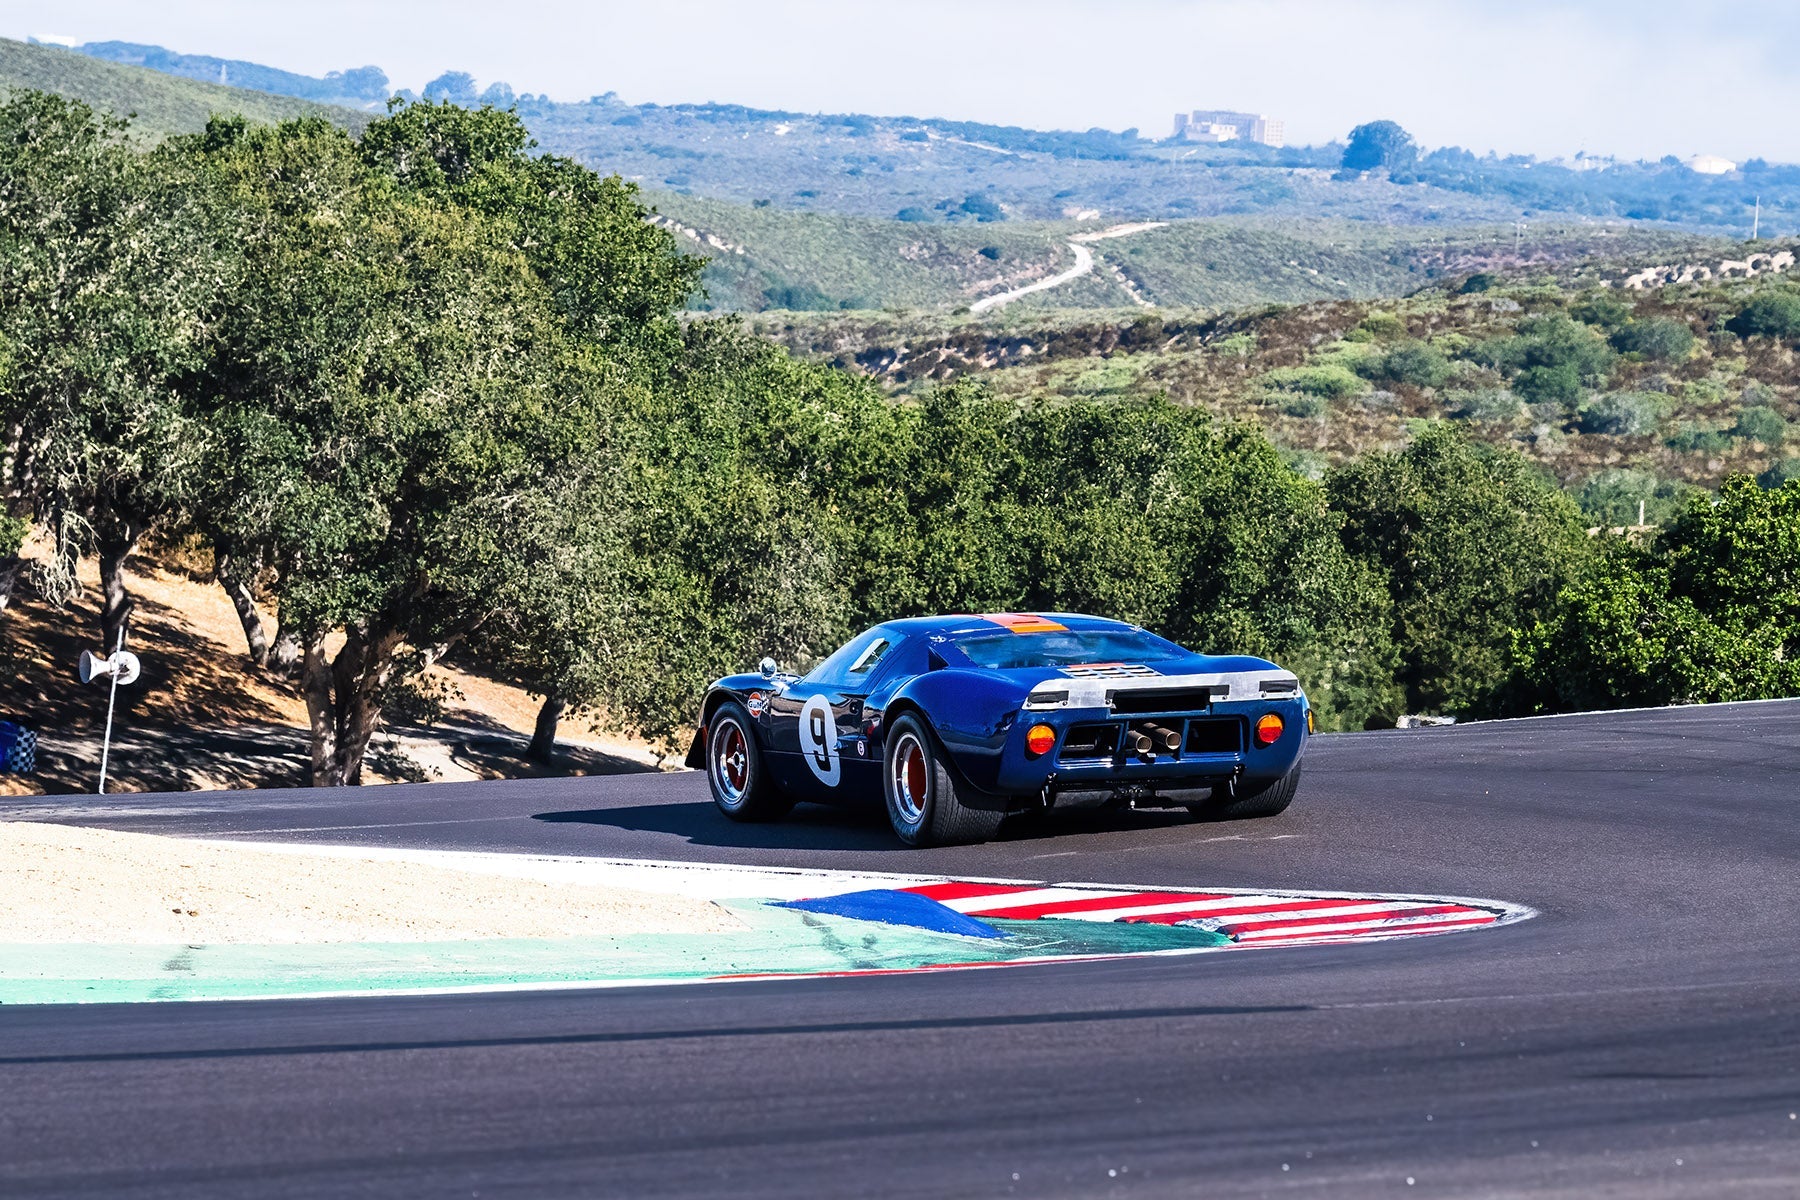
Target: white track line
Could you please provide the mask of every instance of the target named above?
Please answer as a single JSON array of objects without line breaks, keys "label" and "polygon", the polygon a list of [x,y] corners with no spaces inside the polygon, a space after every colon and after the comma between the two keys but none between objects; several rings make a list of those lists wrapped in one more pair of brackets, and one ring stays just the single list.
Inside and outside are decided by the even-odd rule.
[{"label": "white track line", "polygon": [[929,889],[948,884],[968,884],[995,888],[984,895],[938,901],[962,912],[1004,918],[1004,909],[1067,901],[1117,899],[1137,893],[1188,894],[1196,898],[1095,912],[1090,919],[1191,911],[1204,917],[1206,910],[1261,905],[1290,905],[1293,910],[1246,916],[1246,921],[1308,915],[1310,906],[1350,916],[1345,900],[1362,902],[1371,911],[1402,906],[1455,904],[1494,914],[1494,927],[1537,916],[1533,908],[1510,902],[1456,896],[1076,883],[1049,883],[1023,880],[705,863],[284,842],[252,842],[212,839],[210,844],[296,854],[417,862],[474,872],[545,881],[607,886],[707,900],[796,900],[878,889]]}]

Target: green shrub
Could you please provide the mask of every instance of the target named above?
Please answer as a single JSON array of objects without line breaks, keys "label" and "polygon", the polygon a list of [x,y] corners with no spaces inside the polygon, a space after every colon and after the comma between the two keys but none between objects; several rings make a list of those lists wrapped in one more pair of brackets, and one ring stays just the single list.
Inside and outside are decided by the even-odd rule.
[{"label": "green shrub", "polygon": [[1352,329],[1346,338],[1328,343],[1320,347],[1309,357],[1307,365],[1316,367],[1323,366],[1339,366],[1361,374],[1366,365],[1382,357],[1382,349],[1366,334],[1360,342],[1350,337],[1362,331]]},{"label": "green shrub", "polygon": [[1302,418],[1317,418],[1325,416],[1329,410],[1329,403],[1323,396],[1304,393],[1294,393],[1286,395],[1280,408],[1286,415]]},{"label": "green shrub", "polygon": [[1380,381],[1406,384],[1419,387],[1435,387],[1442,383],[1448,372],[1449,365],[1444,355],[1434,347],[1424,342],[1410,341],[1395,345],[1384,354],[1366,360],[1357,367],[1358,371],[1366,377]]},{"label": "green shrub", "polygon": [[1725,386],[1722,380],[1711,377],[1685,382],[1680,386],[1680,395],[1686,403],[1699,407],[1709,407],[1717,404],[1725,398]]},{"label": "green shrub", "polygon": [[1765,488],[1777,488],[1800,478],[1800,457],[1785,457],[1772,464],[1769,469],[1758,476],[1758,484]]},{"label": "green shrub", "polygon": [[1800,336],[1800,295],[1790,291],[1776,291],[1762,293],[1750,300],[1725,326],[1743,338],[1760,335],[1781,338]]},{"label": "green shrub", "polygon": [[1739,395],[1739,403],[1744,406],[1762,405],[1772,407],[1776,398],[1772,389],[1762,382],[1753,380],[1745,385]]},{"label": "green shrub", "polygon": [[997,222],[1005,219],[1005,213],[998,203],[990,196],[979,193],[971,193],[961,202],[960,211],[975,218],[979,222]]},{"label": "green shrub", "polygon": [[1211,344],[1210,348],[1213,353],[1223,356],[1242,358],[1247,358],[1257,350],[1257,340],[1253,332],[1241,331],[1230,335]]},{"label": "green shrub", "polygon": [[1769,446],[1778,446],[1785,441],[1789,431],[1788,422],[1776,411],[1768,407],[1756,406],[1740,411],[1732,432],[1740,437]]},{"label": "green shrub", "polygon": [[1279,391],[1296,392],[1328,399],[1343,399],[1369,390],[1369,384],[1348,368],[1333,364],[1328,365],[1279,368],[1265,373],[1259,381],[1266,387]]},{"label": "green shrub", "polygon": [[11,557],[18,553],[29,530],[29,524],[25,520],[11,517],[0,511],[0,557]]},{"label": "green shrub", "polygon": [[1576,403],[1582,392],[1581,374],[1574,364],[1561,363],[1552,365],[1530,366],[1519,371],[1512,381],[1513,391],[1528,403],[1566,405]]},{"label": "green shrub", "polygon": [[1138,357],[1121,356],[1103,360],[1082,370],[1070,381],[1069,389],[1072,394],[1084,397],[1121,396],[1130,393],[1141,376],[1142,368],[1148,364],[1148,356]]},{"label": "green shrub", "polygon": [[764,290],[763,296],[768,308],[787,310],[805,310],[816,311],[836,309],[839,305],[813,285],[803,282],[772,285]]},{"label": "green shrub", "polygon": [[1513,390],[1529,402],[1573,404],[1585,384],[1602,384],[1614,361],[1614,350],[1591,329],[1561,315],[1533,317],[1521,322],[1515,335],[1486,342],[1470,349],[1471,358],[1504,374],[1513,374]]},{"label": "green shrub", "polygon": [[1358,328],[1379,339],[1399,337],[1405,333],[1405,324],[1397,314],[1386,311],[1376,311],[1367,314],[1359,324]]},{"label": "green shrub", "polygon": [[1611,469],[1592,475],[1573,494],[1587,521],[1602,527],[1627,527],[1638,523],[1641,503],[1644,522],[1654,525],[1662,525],[1672,520],[1685,505],[1687,497],[1699,490],[1688,484],[1660,478],[1652,472],[1634,469]]},{"label": "green shrub", "polygon": [[1500,275],[1488,272],[1477,272],[1466,279],[1458,290],[1460,294],[1474,294],[1487,292],[1500,282]]},{"label": "green shrub", "polygon": [[1466,354],[1472,344],[1471,340],[1464,334],[1452,331],[1436,336],[1431,343],[1437,350],[1448,358],[1460,357]]},{"label": "green shrub", "polygon": [[1667,318],[1656,317],[1630,323],[1614,332],[1611,338],[1612,345],[1621,352],[1638,354],[1646,360],[1676,362],[1685,360],[1691,352],[1696,340],[1691,328],[1684,322]]},{"label": "green shrub", "polygon": [[1631,319],[1633,310],[1610,291],[1598,291],[1586,294],[1570,306],[1569,313],[1575,320],[1611,331],[1624,327]]},{"label": "green shrub", "polygon": [[1629,436],[1652,433],[1665,417],[1667,401],[1664,397],[1651,393],[1610,393],[1592,397],[1578,405],[1577,422],[1582,432]]},{"label": "green shrub", "polygon": [[1665,439],[1665,444],[1674,450],[1688,452],[1720,453],[1730,448],[1730,436],[1724,431],[1695,424],[1688,423]]},{"label": "green shrub", "polygon": [[1488,388],[1476,390],[1451,393],[1446,399],[1446,408],[1453,416],[1466,420],[1494,423],[1506,423],[1517,419],[1525,414],[1524,404],[1512,391],[1502,388]]}]

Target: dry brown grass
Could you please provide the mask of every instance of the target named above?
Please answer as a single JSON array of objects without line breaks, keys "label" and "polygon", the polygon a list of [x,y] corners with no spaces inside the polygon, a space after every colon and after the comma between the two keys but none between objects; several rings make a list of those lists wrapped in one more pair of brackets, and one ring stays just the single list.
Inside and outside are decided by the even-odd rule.
[{"label": "dry brown grass", "polygon": [[[137,601],[127,644],[144,668],[138,683],[119,689],[110,791],[296,786],[304,782],[307,715],[294,683],[250,664],[241,627],[226,593],[207,578],[211,566],[186,549],[160,546],[128,563],[129,589]],[[23,587],[0,620],[0,715],[34,728],[40,736],[39,772],[30,782],[0,776],[0,793],[93,791],[107,689],[79,685],[75,666],[82,650],[101,650],[97,569],[88,561],[81,564],[82,594],[60,609]],[[433,667],[434,675],[461,695],[434,727],[397,725],[378,736],[366,775],[371,783],[426,779],[461,780],[650,769],[659,761],[646,744],[595,729],[587,722],[565,721],[557,766],[550,769],[522,758],[539,703],[522,689],[464,664]],[[276,623],[263,613],[272,638]]]}]

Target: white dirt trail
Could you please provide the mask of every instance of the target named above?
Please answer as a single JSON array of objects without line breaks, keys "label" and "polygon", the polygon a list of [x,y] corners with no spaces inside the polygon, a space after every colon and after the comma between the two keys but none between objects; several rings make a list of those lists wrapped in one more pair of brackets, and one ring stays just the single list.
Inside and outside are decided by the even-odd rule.
[{"label": "white dirt trail", "polygon": [[1090,273],[1094,267],[1094,255],[1086,245],[1097,241],[1121,237],[1164,226],[1168,222],[1136,222],[1116,225],[1100,230],[1073,235],[1067,242],[1075,257],[1075,264],[1067,270],[1023,286],[977,300],[970,305],[970,313],[978,313],[1002,306],[1027,295],[1048,290],[1065,284]]}]

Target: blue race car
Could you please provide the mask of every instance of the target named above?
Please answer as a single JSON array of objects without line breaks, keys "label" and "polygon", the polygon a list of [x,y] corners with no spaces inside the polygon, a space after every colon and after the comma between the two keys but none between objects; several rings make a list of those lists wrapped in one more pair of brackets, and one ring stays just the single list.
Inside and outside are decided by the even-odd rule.
[{"label": "blue race car", "polygon": [[884,802],[896,835],[913,847],[993,837],[1006,814],[1057,806],[1186,807],[1201,815],[1225,818],[1269,816],[1285,810],[1295,793],[1313,714],[1295,675],[1259,658],[1203,656],[1127,623],[1080,615],[1005,614],[904,619],[881,624],[853,638],[805,676],[784,675],[766,658],[759,673],[727,677],[710,686],[686,764],[706,770],[716,805],[740,822],[778,819],[799,801],[845,804]]}]

